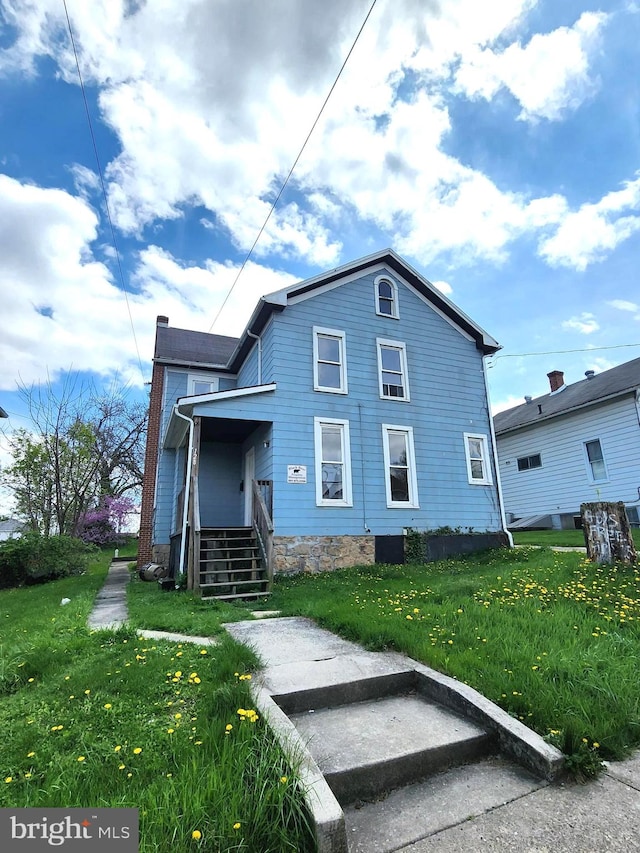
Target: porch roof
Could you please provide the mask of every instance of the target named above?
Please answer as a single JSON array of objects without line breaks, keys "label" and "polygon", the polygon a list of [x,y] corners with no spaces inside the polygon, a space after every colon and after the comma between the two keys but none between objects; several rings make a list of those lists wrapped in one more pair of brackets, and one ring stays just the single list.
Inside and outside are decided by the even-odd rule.
[{"label": "porch roof", "polygon": [[[212,420],[216,421],[220,427],[218,431],[217,440],[229,440],[219,437],[224,435],[228,437],[242,434],[245,438],[261,421],[254,418],[229,418],[228,414],[218,418],[215,409],[215,403],[275,391],[276,383],[265,384],[178,398],[177,403],[173,407],[165,433],[163,444],[164,448],[175,448],[182,445],[188,426],[184,417],[191,419],[196,406],[201,407],[205,404],[210,410],[206,414],[200,413],[205,421]],[[207,427],[207,433],[203,437],[214,435],[213,427]],[[237,424],[236,430],[232,431],[231,424]]]}]

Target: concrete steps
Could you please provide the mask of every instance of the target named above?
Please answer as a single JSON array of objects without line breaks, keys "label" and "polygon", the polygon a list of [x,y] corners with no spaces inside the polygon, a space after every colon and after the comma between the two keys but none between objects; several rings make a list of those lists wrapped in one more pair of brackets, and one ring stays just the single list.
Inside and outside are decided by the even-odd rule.
[{"label": "concrete steps", "polygon": [[496,740],[479,726],[415,694],[405,694],[294,715],[291,718],[338,800],[343,806],[359,800],[373,799],[395,788],[412,783],[448,767],[474,761],[496,751]]}]

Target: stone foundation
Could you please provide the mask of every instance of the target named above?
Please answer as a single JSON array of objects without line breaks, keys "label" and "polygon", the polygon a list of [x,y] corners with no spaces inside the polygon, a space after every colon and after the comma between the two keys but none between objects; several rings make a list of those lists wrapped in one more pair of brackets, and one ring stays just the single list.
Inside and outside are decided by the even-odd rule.
[{"label": "stone foundation", "polygon": [[168,569],[170,561],[170,544],[156,544],[152,546],[152,556],[151,561],[164,566]]},{"label": "stone foundation", "polygon": [[375,537],[370,535],[363,536],[303,536],[297,537],[275,536],[273,541],[274,569],[275,573],[292,573],[303,572],[314,573],[361,565],[369,565],[375,563]]}]

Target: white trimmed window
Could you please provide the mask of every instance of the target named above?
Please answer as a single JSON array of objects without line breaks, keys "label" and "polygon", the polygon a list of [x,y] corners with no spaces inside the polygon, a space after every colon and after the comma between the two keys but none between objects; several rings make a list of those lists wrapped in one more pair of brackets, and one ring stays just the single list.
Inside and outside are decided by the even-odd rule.
[{"label": "white trimmed window", "polygon": [[352,493],[349,421],[330,418],[314,418],[316,493],[316,505],[321,506],[353,506]]},{"label": "white trimmed window", "polygon": [[194,395],[208,394],[219,390],[219,377],[213,377],[209,374],[203,373],[199,374],[193,373],[188,374],[188,388],[187,393],[189,396]]},{"label": "white trimmed window", "polygon": [[410,401],[407,364],[406,347],[405,343],[377,338],[379,385],[380,398]]},{"label": "white trimmed window", "polygon": [[344,332],[317,327],[313,327],[314,386],[315,391],[321,391],[346,394],[348,390],[347,385],[346,358],[346,337]]},{"label": "white trimmed window", "polygon": [[584,449],[586,457],[589,475],[592,482],[598,482],[607,480],[608,476],[601,443],[599,438],[584,442]]},{"label": "white trimmed window", "polygon": [[413,434],[413,427],[382,424],[382,430],[387,504],[388,508],[419,508]]},{"label": "white trimmed window", "polygon": [[399,317],[397,284],[389,278],[380,275],[374,282],[376,313],[381,316],[395,318]]},{"label": "white trimmed window", "polygon": [[464,433],[464,440],[468,478],[469,483],[473,484],[488,485],[492,483],[491,472],[489,461],[489,453],[487,436],[483,434],[474,434]]}]

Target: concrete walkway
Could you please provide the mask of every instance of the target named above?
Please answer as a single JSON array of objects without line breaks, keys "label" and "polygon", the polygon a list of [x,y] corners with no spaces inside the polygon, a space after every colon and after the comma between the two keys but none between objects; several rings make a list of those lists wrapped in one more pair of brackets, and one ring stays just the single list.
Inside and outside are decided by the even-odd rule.
[{"label": "concrete walkway", "polygon": [[[533,853],[640,853],[640,752],[629,760],[607,764],[607,772],[596,781],[583,786],[568,782],[543,783],[534,790],[475,816],[471,815],[409,844],[398,843],[390,849],[402,853]],[[319,641],[316,631],[313,638],[297,636],[282,630],[270,631],[267,645],[253,628],[266,623],[256,619],[255,623],[242,623],[242,630],[230,630],[237,638],[256,647],[267,667],[265,675],[281,688],[314,678],[314,662],[319,663],[321,669],[344,673],[355,667],[353,677],[365,675],[376,656],[327,632],[322,632],[326,640]],[[97,629],[116,628],[127,622],[126,587],[130,577],[127,563],[113,562],[89,619],[89,626]],[[203,643],[207,638],[156,632],[143,632],[157,638]],[[356,655],[351,661],[344,653],[347,649]],[[357,839],[353,838],[348,846],[357,850]],[[400,816],[410,823],[412,816],[407,812]],[[383,837],[389,828],[383,826],[380,831]]]}]

